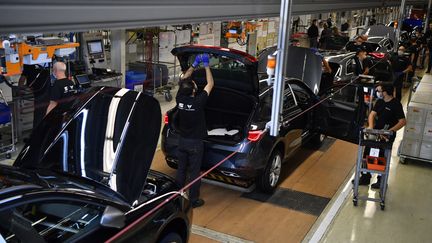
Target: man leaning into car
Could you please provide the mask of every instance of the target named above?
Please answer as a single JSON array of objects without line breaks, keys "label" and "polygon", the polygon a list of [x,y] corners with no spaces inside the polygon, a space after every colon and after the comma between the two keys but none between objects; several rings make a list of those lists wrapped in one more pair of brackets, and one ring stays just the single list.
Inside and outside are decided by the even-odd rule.
[{"label": "man leaning into car", "polygon": [[[214,85],[213,77],[209,65],[209,54],[198,54],[194,62],[191,67],[187,70],[179,83],[179,90],[176,98],[178,113],[176,122],[178,126],[180,134],[178,152],[178,168],[176,176],[176,181],[181,187],[185,186],[187,175],[189,174],[189,181],[192,181],[200,175],[200,171],[204,147],[203,142],[203,138],[207,136],[207,132],[204,109],[209,95]],[[206,74],[207,84],[201,92],[198,92],[198,88],[194,80],[190,79],[194,69],[201,63],[203,64]],[[202,206],[205,201],[199,198],[201,181],[199,180],[190,187],[190,192],[189,197],[194,208]]]}]

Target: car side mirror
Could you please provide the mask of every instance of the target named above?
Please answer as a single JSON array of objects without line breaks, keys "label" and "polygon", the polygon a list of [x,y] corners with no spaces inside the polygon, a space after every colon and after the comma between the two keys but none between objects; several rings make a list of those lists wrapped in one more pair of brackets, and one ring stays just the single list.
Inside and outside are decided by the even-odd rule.
[{"label": "car side mirror", "polygon": [[118,209],[111,206],[107,206],[104,211],[104,212],[100,221],[100,225],[107,227],[114,228],[123,228],[125,225],[125,216],[124,212],[123,212]]}]

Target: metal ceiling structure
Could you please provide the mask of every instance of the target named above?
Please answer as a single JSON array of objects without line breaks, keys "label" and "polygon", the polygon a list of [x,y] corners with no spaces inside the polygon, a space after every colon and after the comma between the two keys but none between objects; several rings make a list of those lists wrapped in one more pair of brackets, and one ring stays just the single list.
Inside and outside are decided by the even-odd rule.
[{"label": "metal ceiling structure", "polygon": [[[280,6],[280,0],[184,0],[126,0],[122,1],[116,0],[77,0],[71,1],[35,0],[0,0],[0,34],[27,32],[81,31],[93,29],[131,28],[175,24],[183,24],[222,20],[268,17],[279,16]],[[340,11],[377,8],[387,6],[399,6],[401,1],[393,0],[294,0],[293,7],[293,15],[333,12]],[[422,4],[427,4],[427,0],[407,0],[407,5]]]}]

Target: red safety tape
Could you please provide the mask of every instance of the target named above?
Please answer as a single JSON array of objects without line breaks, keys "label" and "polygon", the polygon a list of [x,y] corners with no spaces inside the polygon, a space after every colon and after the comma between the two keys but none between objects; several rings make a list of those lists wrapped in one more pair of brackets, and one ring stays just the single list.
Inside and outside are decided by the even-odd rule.
[{"label": "red safety tape", "polygon": [[124,228],[105,242],[109,243],[113,242],[117,240],[126,232],[141,222],[160,208],[167,203],[175,198],[194,184],[212,171],[220,165],[240,151],[243,148],[251,142],[252,141],[250,141],[243,145],[238,149],[230,154],[212,167],[210,169],[203,173],[178,191],[177,190],[178,193],[172,195],[168,198],[163,201],[155,207],[139,218]]}]

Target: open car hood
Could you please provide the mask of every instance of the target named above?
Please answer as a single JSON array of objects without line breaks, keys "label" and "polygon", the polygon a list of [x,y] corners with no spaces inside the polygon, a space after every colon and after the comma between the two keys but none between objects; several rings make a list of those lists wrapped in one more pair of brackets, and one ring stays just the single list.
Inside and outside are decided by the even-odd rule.
[{"label": "open car hood", "polygon": [[378,43],[368,42],[364,42],[360,45],[356,45],[355,42],[356,41],[350,41],[346,44],[345,49],[350,52],[355,52],[360,48],[364,48],[368,53],[373,52],[377,52],[381,47]]},{"label": "open car hood", "polygon": [[382,25],[372,25],[374,26],[370,26],[362,32],[362,35],[366,35],[370,37],[374,36],[385,37],[389,38],[393,43],[397,43],[395,42],[396,38],[396,33],[395,28]]},{"label": "open car hood", "polygon": [[161,125],[161,111],[158,101],[152,97],[141,93],[129,90],[109,87],[96,87],[55,109],[50,112],[33,132],[29,142],[23,149],[13,165],[28,168],[43,168],[70,173],[95,180],[106,185],[123,196],[129,205],[139,198],[144,187],[157,144]]},{"label": "open car hood", "polygon": [[[191,65],[194,61],[197,54],[206,53],[210,55],[210,64],[216,87],[223,87],[237,90],[241,92],[258,96],[259,88],[257,70],[257,62],[256,58],[244,52],[232,49],[219,47],[193,45],[191,46],[187,46],[174,48],[171,53],[178,58],[183,72],[185,72]],[[204,68],[198,68],[192,73],[192,78],[200,87],[205,86],[206,82],[205,77],[205,72]]]},{"label": "open car hood", "polygon": [[[318,94],[321,81],[322,69],[322,57],[314,53],[311,49],[307,48],[293,46],[289,46],[286,75],[287,78],[293,78],[298,79],[302,81],[316,94]],[[259,62],[258,67],[258,73],[266,73],[267,56],[274,53],[278,47],[274,46],[266,49],[261,52],[258,57]]]}]

